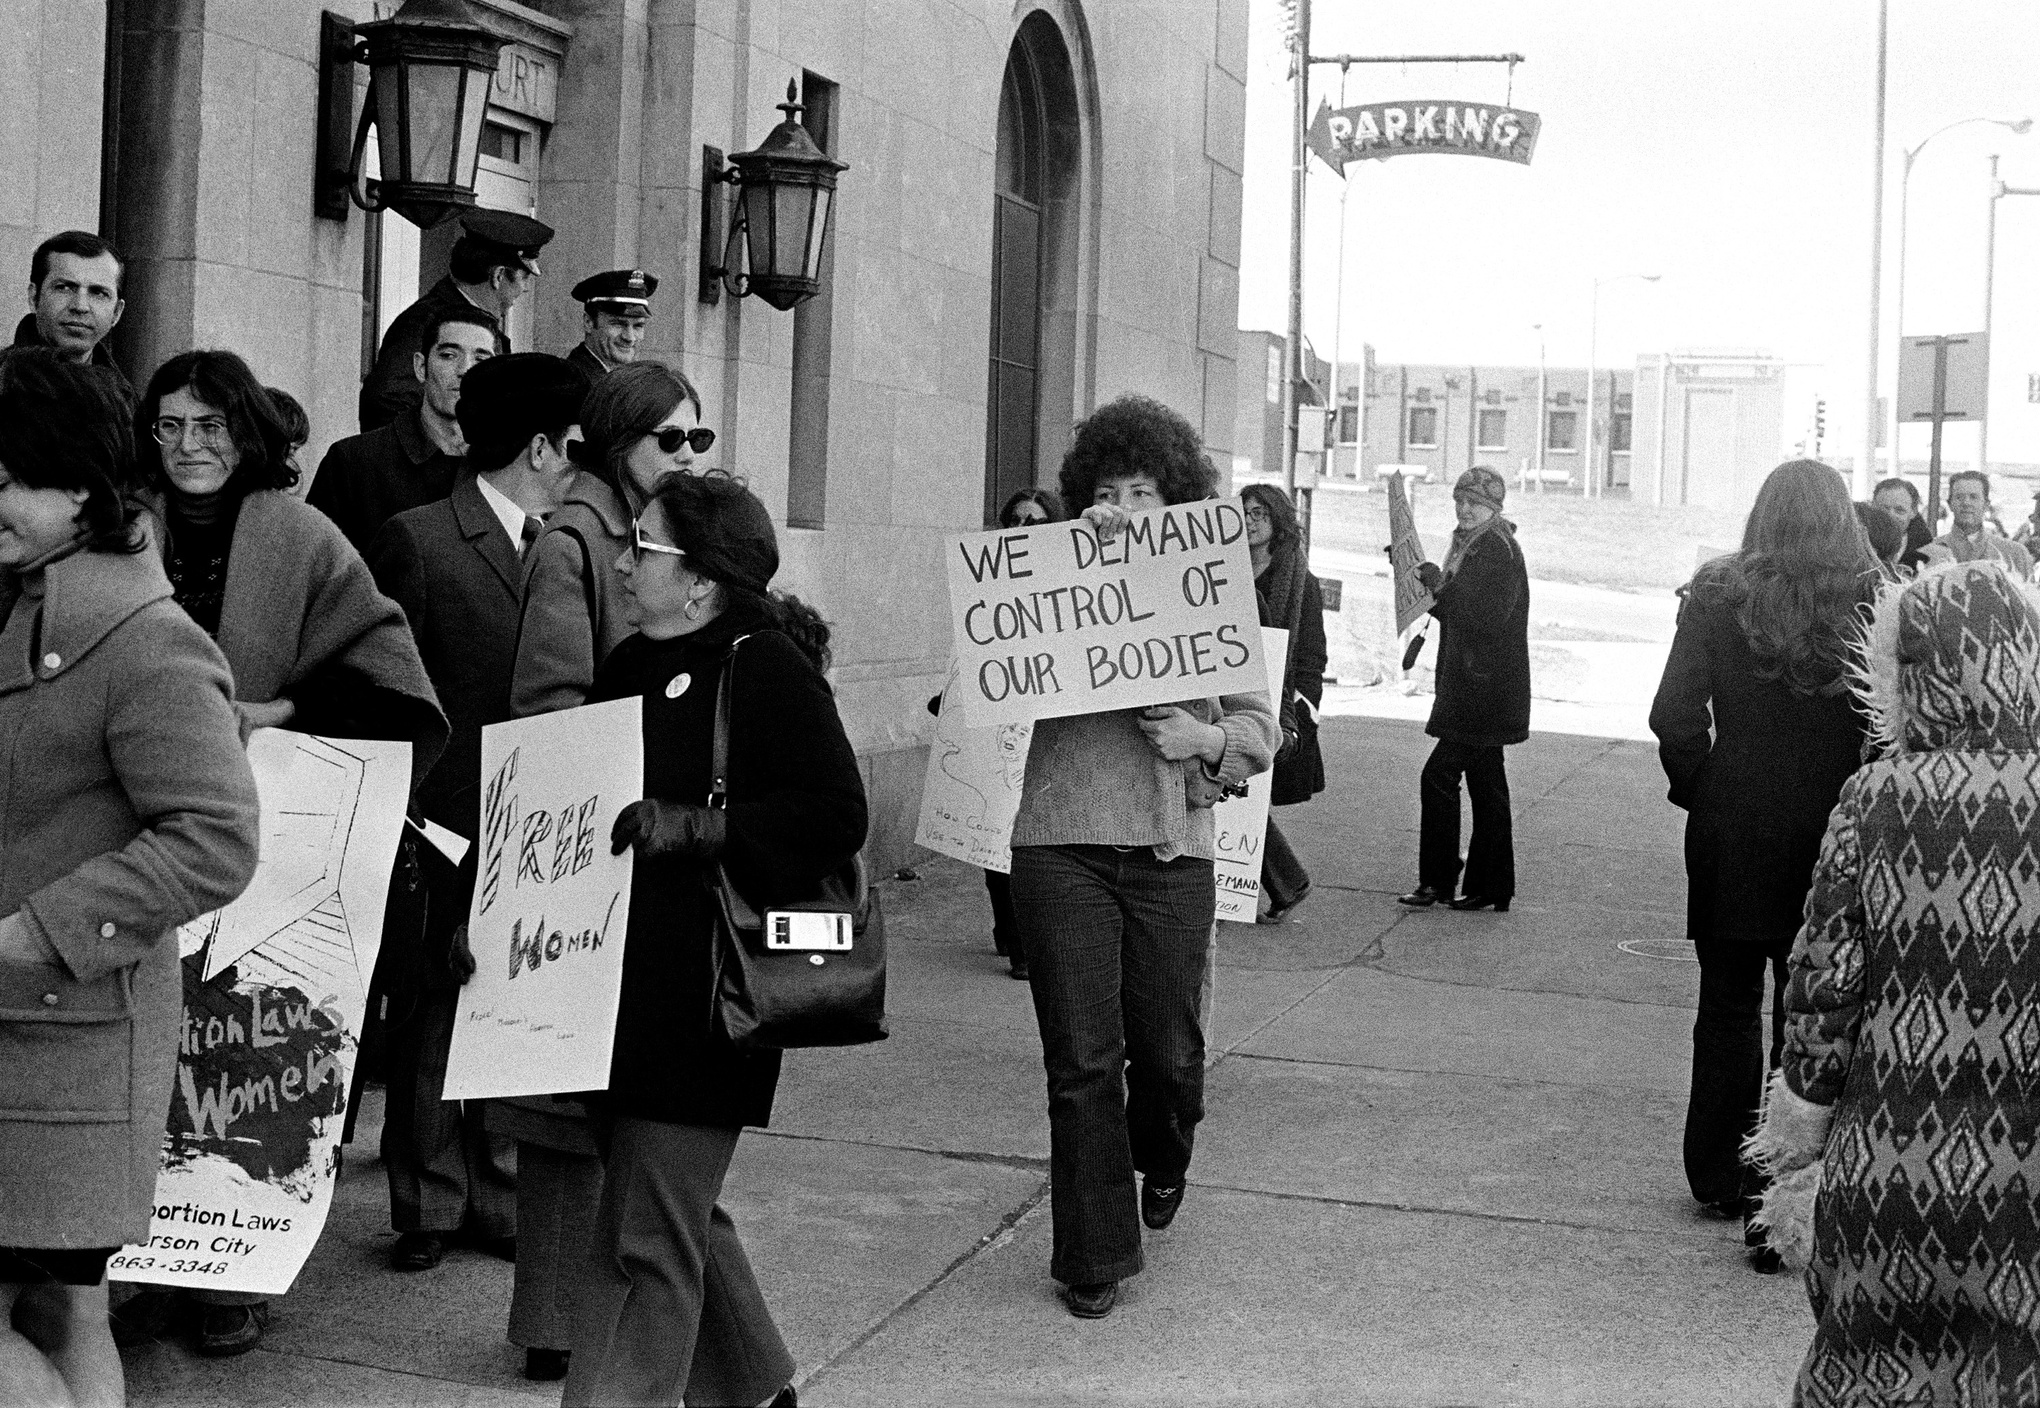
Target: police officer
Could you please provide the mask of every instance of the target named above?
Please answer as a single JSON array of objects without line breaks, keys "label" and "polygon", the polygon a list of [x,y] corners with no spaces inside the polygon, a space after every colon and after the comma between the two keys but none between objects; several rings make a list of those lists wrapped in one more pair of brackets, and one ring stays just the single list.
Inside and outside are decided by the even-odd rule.
[{"label": "police officer", "polygon": [[598,273],[580,281],[570,295],[584,306],[584,340],[568,354],[568,359],[596,381],[615,367],[637,359],[650,319],[649,300],[658,285],[658,278],[639,269],[622,269]]},{"label": "police officer", "polygon": [[451,249],[448,273],[392,321],[382,340],[374,367],[360,393],[359,418],[362,432],[378,429],[419,403],[422,391],[413,366],[426,325],[451,308],[479,308],[496,326],[498,356],[512,350],[502,323],[541,272],[536,259],[540,249],[553,238],[554,230],[538,220],[512,212],[473,208],[459,217],[463,232]]}]

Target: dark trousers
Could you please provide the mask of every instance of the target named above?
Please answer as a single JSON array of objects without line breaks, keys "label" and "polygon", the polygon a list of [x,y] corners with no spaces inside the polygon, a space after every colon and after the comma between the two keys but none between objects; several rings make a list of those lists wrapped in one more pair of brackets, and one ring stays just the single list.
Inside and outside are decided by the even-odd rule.
[{"label": "dark trousers", "polygon": [[[1755,1129],[1766,1072],[1779,1064],[1783,1035],[1784,997],[1791,940],[1774,943],[1735,941],[1695,941],[1700,971],[1698,1010],[1694,1028],[1691,1086],[1683,1140],[1684,1163],[1693,1197],[1704,1203],[1724,1203],[1761,1192],[1762,1178],[1740,1160],[1740,1144]],[[1770,979],[1772,1002],[1767,1062],[1763,1013],[1767,973]]]},{"label": "dark trousers", "polygon": [[623,1118],[614,1123],[563,1403],[567,1405],[746,1405],[762,1403],[792,1380],[795,1365],[771,1317],[733,1223],[717,1202],[741,1131]]},{"label": "dark trousers", "polygon": [[1310,886],[1310,877],[1271,814],[1267,823],[1262,856],[1261,885],[1271,904],[1277,907],[1285,907],[1296,902]]},{"label": "dark trousers", "polygon": [[450,991],[421,993],[407,1019],[388,1029],[387,1092],[381,1151],[389,1180],[392,1227],[399,1232],[419,1231],[449,1234],[465,1228],[491,1239],[516,1235],[514,1141],[484,1128],[485,1101],[444,1101],[444,1084],[458,995]]},{"label": "dark trousers", "polygon": [[1464,894],[1512,900],[1515,892],[1511,809],[1502,747],[1478,747],[1439,739],[1419,777],[1421,802],[1419,884],[1450,897],[1460,876],[1460,779],[1464,777],[1472,815],[1472,827],[1466,853]]},{"label": "dark trousers", "polygon": [[1212,862],[1188,856],[1162,863],[1148,849],[1087,846],[1015,847],[1012,877],[1014,903],[1043,1047],[1051,1125],[1052,1276],[1074,1285],[1117,1281],[1143,1268],[1135,1173],[1165,1187],[1183,1183],[1191,1159],[1195,1129],[1203,1114],[1204,1039],[1199,1006],[1215,909]]},{"label": "dark trousers", "polygon": [[987,869],[983,875],[994,918],[994,944],[996,952],[1003,956],[1018,952],[1017,925],[1014,912],[1009,875]]},{"label": "dark trousers", "polygon": [[564,1151],[533,1141],[517,1140],[516,1220],[518,1239],[508,1331],[509,1341],[524,1348],[572,1349],[574,1310],[580,1304],[604,1177],[603,1162],[594,1155]]}]

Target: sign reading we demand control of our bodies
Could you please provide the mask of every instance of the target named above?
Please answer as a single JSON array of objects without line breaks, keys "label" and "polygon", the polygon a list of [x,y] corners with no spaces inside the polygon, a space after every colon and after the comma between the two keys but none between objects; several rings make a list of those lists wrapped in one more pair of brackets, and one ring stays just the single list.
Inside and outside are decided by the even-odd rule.
[{"label": "sign reading we demand control of our bodies", "polygon": [[1237,499],[1195,501],[1134,514],[1109,543],[1082,519],[1027,528],[958,535],[945,548],[958,666],[957,694],[972,728],[1264,690],[1267,684],[1243,507]]}]

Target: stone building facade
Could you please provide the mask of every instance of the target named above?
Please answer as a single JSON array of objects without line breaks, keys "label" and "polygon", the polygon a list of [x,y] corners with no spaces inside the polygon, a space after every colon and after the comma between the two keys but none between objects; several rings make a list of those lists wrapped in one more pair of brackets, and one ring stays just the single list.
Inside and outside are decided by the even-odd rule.
[{"label": "stone building facade", "polygon": [[[782,585],[814,601],[838,627],[835,684],[874,797],[874,860],[905,854],[925,758],[926,699],[942,686],[950,645],[938,546],[944,534],[977,527],[1013,486],[1052,479],[1075,420],[1128,390],[1152,394],[1189,417],[1222,467],[1232,452],[1248,0],[474,0],[508,39],[483,138],[481,201],[534,214],[557,229],[536,293],[511,322],[518,348],[565,352],[581,335],[573,283],[603,268],[642,266],[661,280],[646,355],[676,362],[702,389],[721,467],[746,476],[782,525]],[[0,0],[8,79],[0,88],[0,256],[24,283],[34,243],[61,228],[101,229],[129,260],[117,355],[138,381],[169,354],[193,346],[232,347],[311,412],[310,464],[354,426],[356,391],[382,325],[443,271],[450,230],[419,231],[392,215],[313,213],[321,11],[359,22],[394,12],[390,0]],[[792,313],[699,290],[704,149],[747,150],[776,123],[790,80],[822,145],[844,162],[825,293]]]}]

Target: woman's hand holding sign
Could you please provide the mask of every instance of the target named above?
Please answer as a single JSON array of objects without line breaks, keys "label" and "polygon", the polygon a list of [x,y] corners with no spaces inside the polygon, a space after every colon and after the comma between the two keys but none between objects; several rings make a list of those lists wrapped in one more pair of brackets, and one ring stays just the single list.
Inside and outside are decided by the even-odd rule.
[{"label": "woman's hand holding sign", "polygon": [[1215,725],[1201,722],[1176,705],[1155,705],[1144,709],[1139,716],[1138,723],[1149,744],[1159,756],[1168,761],[1179,762],[1196,757],[1215,767],[1223,758],[1226,741],[1225,731]]}]

